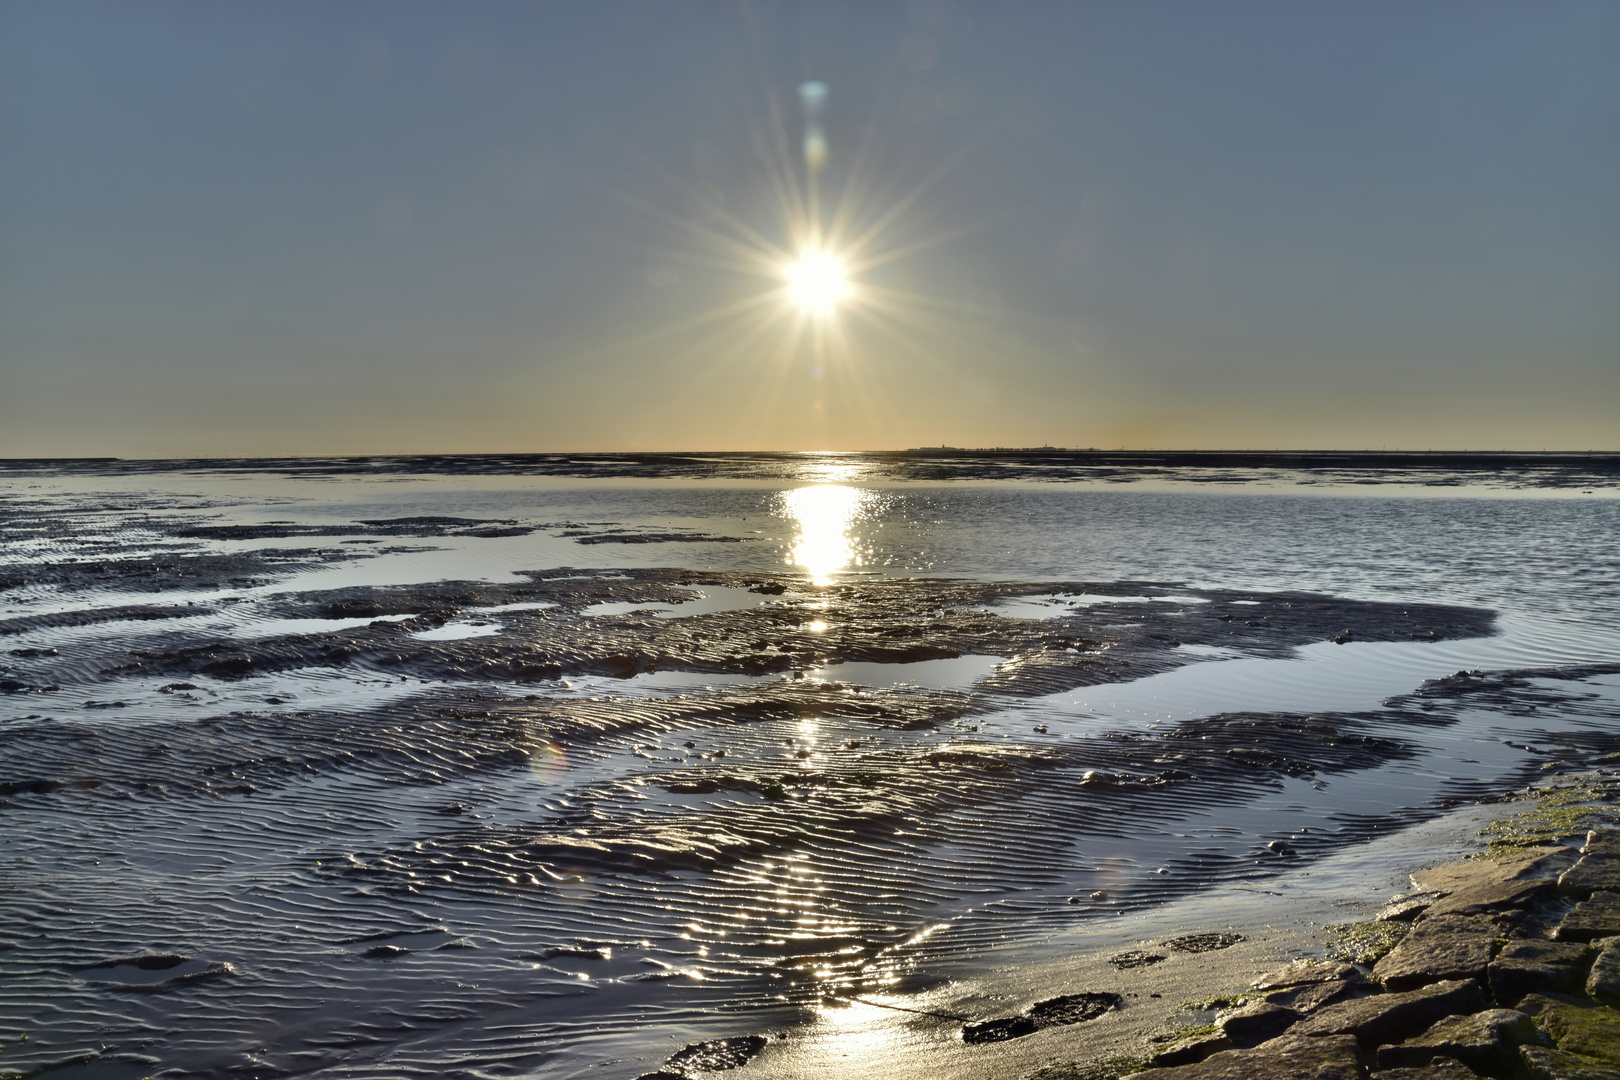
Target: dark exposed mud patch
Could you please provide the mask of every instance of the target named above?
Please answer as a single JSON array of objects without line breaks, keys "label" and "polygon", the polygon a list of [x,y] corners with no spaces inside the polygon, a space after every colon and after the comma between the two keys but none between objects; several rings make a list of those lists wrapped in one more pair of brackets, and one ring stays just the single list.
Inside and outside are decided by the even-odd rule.
[{"label": "dark exposed mud patch", "polygon": [[1207,933],[1184,936],[1164,941],[1163,945],[1173,951],[1188,953],[1204,953],[1229,948],[1244,940],[1244,935],[1235,933]]},{"label": "dark exposed mud patch", "polygon": [[1141,950],[1131,950],[1109,958],[1108,963],[1121,970],[1126,970],[1149,966],[1163,961],[1168,958],[1162,954],[1151,953]]},{"label": "dark exposed mud patch", "polygon": [[[165,552],[134,558],[81,559],[9,565],[0,584],[0,590],[30,585],[46,585],[74,591],[109,590],[124,592],[148,592],[255,587],[265,585],[290,572],[368,556],[366,552],[338,550],[261,549],[250,553],[224,554]],[[142,618],[138,613],[121,617]]]},{"label": "dark exposed mud patch", "polygon": [[1094,1019],[1124,1004],[1120,994],[1108,992],[1090,992],[1056,997],[1036,1002],[1030,1009],[1028,1013],[1040,1027],[1070,1025]]},{"label": "dark exposed mud patch", "polygon": [[1073,1025],[1095,1019],[1123,1004],[1123,997],[1112,992],[1086,992],[1041,1000],[1017,1016],[991,1019],[967,1023],[961,1030],[963,1042],[971,1044],[1006,1041],[1028,1035],[1049,1027]]},{"label": "dark exposed mud patch", "polygon": [[[1477,609],[1368,603],[1299,594],[1269,594],[1256,602],[1239,593],[1204,592],[1192,603],[1099,605],[1048,620],[1015,619],[978,609],[1001,598],[1086,589],[1086,584],[978,583],[943,580],[871,581],[818,588],[798,577],[645,571],[610,578],[536,574],[532,585],[447,584],[412,588],[356,589],[284,597],[269,608],[283,617],[349,618],[412,614],[413,619],[336,632],[135,652],[136,664],[108,664],[108,675],[140,670],[175,677],[210,674],[228,677],[336,664],[428,679],[541,682],[582,675],[625,677],[662,670],[763,676],[845,663],[904,663],[976,655],[1008,657],[979,687],[1005,695],[1034,696],[1151,674],[1187,663],[1186,644],[1217,645],[1263,656],[1281,656],[1298,646],[1353,630],[1358,640],[1426,640],[1491,633],[1494,615]],[[554,608],[504,613],[501,634],[443,642],[412,637],[471,608],[541,601]],[[706,584],[747,589],[781,586],[756,607],[680,618],[680,605]],[[578,619],[585,608],[604,603],[669,606],[674,619],[640,611]]]},{"label": "dark exposed mud patch", "polygon": [[766,1037],[750,1035],[708,1041],[689,1045],[671,1056],[666,1062],[667,1067],[679,1073],[694,1071],[722,1071],[740,1067],[759,1054],[767,1044]]}]

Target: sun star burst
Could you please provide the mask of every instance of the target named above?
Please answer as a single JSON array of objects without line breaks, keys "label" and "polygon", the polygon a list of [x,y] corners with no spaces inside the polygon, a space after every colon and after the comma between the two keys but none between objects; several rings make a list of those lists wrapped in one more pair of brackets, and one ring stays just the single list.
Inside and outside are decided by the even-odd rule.
[{"label": "sun star burst", "polygon": [[844,261],[826,250],[812,248],[801,252],[798,258],[786,266],[783,271],[789,295],[796,304],[810,313],[828,314],[850,295],[852,291]]}]

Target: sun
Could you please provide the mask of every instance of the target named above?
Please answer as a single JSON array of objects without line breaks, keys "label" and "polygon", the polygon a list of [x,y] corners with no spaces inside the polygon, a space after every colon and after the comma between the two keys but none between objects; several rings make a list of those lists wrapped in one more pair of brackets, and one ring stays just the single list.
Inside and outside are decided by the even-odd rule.
[{"label": "sun", "polygon": [[789,296],[801,308],[814,314],[828,314],[850,296],[852,292],[845,263],[835,255],[822,249],[810,248],[801,252],[798,258],[783,268]]}]

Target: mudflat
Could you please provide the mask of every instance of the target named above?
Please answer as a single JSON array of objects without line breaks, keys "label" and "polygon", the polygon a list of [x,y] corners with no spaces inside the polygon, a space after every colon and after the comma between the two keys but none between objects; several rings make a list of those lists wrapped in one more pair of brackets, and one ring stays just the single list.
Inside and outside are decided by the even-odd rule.
[{"label": "mudflat", "polygon": [[[15,469],[1,495],[0,841],[10,862],[0,966],[0,1069],[91,1063],[112,1075],[238,1069],[390,1076],[478,1069],[631,1077],[650,1072],[810,1075],[870,1060],[889,1071],[1022,1073],[1082,1061],[1203,1052],[1152,1040],[1207,1022],[1212,1053],[1226,1029],[1182,1003],[1230,997],[1297,958],[1322,955],[1324,925],[1361,922],[1400,891],[1411,860],[1459,852],[1499,799],[1599,768],[1620,748],[1620,659],[1611,586],[1582,573],[1608,550],[1613,501],[1225,491],[1202,481],[1179,488],[985,486],[634,476],[616,459],[599,479],[501,475],[499,462],[438,474],[310,462],[307,466]],[[1232,1021],[1250,1041],[1287,1018],[1353,993],[1333,981]],[[1588,905],[1565,936],[1602,932],[1601,902],[1552,889],[1563,903]],[[1424,918],[1477,919],[1489,905],[1540,899],[1490,894]]]}]

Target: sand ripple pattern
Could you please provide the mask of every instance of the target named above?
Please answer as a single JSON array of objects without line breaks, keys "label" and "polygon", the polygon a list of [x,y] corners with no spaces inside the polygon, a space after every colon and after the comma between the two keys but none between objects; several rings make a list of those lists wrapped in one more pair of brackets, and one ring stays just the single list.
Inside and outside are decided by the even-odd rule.
[{"label": "sand ripple pattern", "polygon": [[[868,579],[817,589],[794,575],[753,571],[535,569],[506,581],[295,589],[284,583],[312,568],[363,564],[378,547],[341,542],[452,536],[499,542],[527,523],[419,514],[380,515],[351,530],[289,524],[200,533],[197,503],[154,498],[105,515],[43,502],[7,507],[0,717],[0,1068],[22,1071],[87,1060],[110,1076],[600,1074],[600,1062],[627,1076],[689,1041],[762,1031],[823,997],[923,987],[987,949],[1228,881],[1260,879],[1356,840],[1620,751],[1620,664],[1461,672],[1427,681],[1368,710],[1225,711],[1127,727],[1069,707],[1069,692],[1173,673],[1216,655],[1278,661],[1337,641],[1419,651],[1495,633],[1496,616],[1475,606],[1402,604],[1147,581]],[[908,666],[1001,657],[994,670],[937,686],[907,679]],[[1034,620],[1000,613],[1007,602],[1086,594],[1089,602]],[[496,631],[450,639],[420,635],[477,622]],[[705,588],[731,605],[682,616]]]}]

